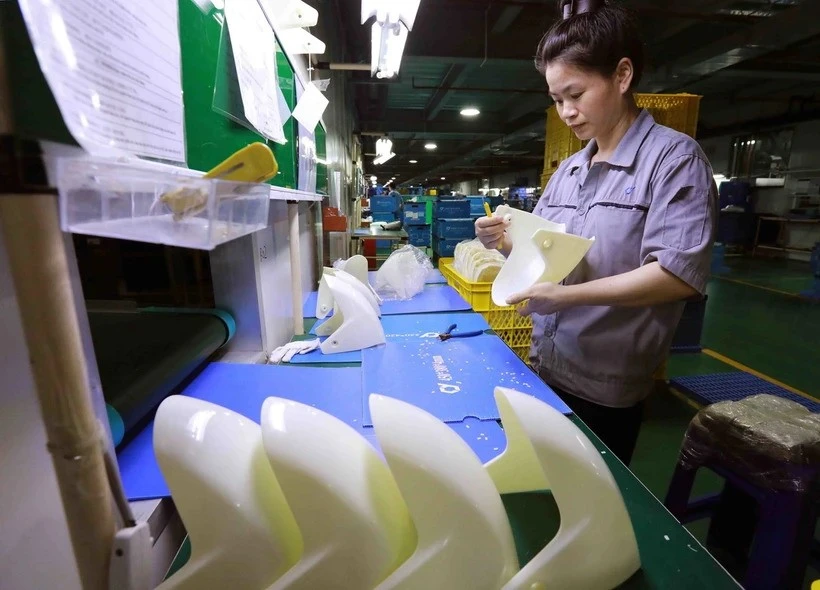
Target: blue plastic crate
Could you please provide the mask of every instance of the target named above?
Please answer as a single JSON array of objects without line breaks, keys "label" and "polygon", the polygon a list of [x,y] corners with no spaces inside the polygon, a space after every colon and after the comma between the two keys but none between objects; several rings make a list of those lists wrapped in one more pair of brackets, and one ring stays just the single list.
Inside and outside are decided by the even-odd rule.
[{"label": "blue plastic crate", "polygon": [[434,217],[438,219],[443,218],[460,218],[469,217],[470,213],[470,202],[466,199],[453,199],[443,200],[439,199],[434,204]]},{"label": "blue plastic crate", "polygon": [[404,228],[408,235],[410,244],[419,247],[429,247],[431,244],[431,229],[429,225],[409,225],[404,227]]},{"label": "blue plastic crate", "polygon": [[400,203],[393,196],[374,196],[370,198],[370,207],[371,213],[394,213],[399,209]]},{"label": "blue plastic crate", "polygon": [[761,394],[768,394],[791,400],[804,406],[812,412],[820,412],[820,402],[815,401],[794,393],[770,382],[748,373],[739,371],[710,375],[682,377],[670,380],[670,384],[679,390],[693,397],[704,404],[709,404],[724,401],[738,401],[752,395]]},{"label": "blue plastic crate", "polygon": [[461,239],[448,239],[438,238],[434,240],[434,252],[440,257],[453,257],[456,245],[462,241]]},{"label": "blue plastic crate", "polygon": [[462,240],[467,239],[471,239],[475,237],[475,229],[473,217],[466,217],[464,218],[441,218],[437,220],[436,227],[436,236],[440,238]]},{"label": "blue plastic crate", "polygon": [[403,206],[403,222],[405,226],[414,225],[427,225],[428,221],[426,217],[426,213],[427,203],[423,202],[405,202]]},{"label": "blue plastic crate", "polygon": [[395,213],[371,213],[373,222],[392,222],[397,220],[397,217]]},{"label": "blue plastic crate", "polygon": [[485,197],[478,195],[480,196],[467,196],[466,198],[470,203],[470,216],[481,216],[485,215],[484,204],[486,202]]}]

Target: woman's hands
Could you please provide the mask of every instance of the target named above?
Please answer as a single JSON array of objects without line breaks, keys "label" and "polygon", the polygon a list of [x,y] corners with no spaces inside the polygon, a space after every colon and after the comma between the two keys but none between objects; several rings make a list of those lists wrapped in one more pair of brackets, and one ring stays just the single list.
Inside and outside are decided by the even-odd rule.
[{"label": "woman's hands", "polygon": [[506,301],[511,305],[527,301],[518,311],[524,315],[537,314],[546,315],[577,306],[647,307],[682,300],[698,295],[698,291],[687,283],[662,267],[656,260],[632,271],[584,283],[568,285],[549,283],[539,283],[519,293],[511,295]]},{"label": "woman's hands", "polygon": [[486,249],[494,249],[499,248],[503,251],[509,252],[509,240],[507,239],[506,230],[509,226],[509,222],[505,221],[503,217],[485,216],[477,219],[475,223],[476,236]]},{"label": "woman's hands", "polygon": [[522,315],[527,316],[531,314],[548,315],[566,309],[576,304],[571,299],[572,290],[565,286],[553,283],[539,283],[521,292],[514,294],[507,298],[508,304],[514,305],[526,300],[526,303],[517,310]]}]

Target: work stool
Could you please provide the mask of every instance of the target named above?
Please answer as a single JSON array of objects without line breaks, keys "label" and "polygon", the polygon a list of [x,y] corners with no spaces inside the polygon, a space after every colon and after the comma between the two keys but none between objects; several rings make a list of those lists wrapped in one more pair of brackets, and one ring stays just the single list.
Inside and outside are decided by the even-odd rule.
[{"label": "work stool", "polygon": [[[800,404],[771,395],[755,395],[736,402],[720,402],[706,407],[695,416],[687,429],[676,469],[666,496],[665,505],[682,524],[712,515],[706,545],[716,556],[747,564],[743,584],[747,590],[764,589],[790,590],[800,588],[807,564],[817,546],[813,539],[820,493],[820,414],[813,414]],[[703,466],[726,479],[722,493],[690,502],[690,495],[697,471]]]}]

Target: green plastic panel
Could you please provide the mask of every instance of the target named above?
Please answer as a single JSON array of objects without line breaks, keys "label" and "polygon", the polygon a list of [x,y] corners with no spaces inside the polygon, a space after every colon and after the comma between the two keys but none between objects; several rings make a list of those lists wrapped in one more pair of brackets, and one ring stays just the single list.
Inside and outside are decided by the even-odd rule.
[{"label": "green plastic panel", "polygon": [[[315,130],[315,137],[317,157],[325,162],[327,157],[326,134],[323,124],[320,123]],[[318,163],[316,174],[316,190],[318,193],[329,194],[328,177],[328,170],[327,165]]]},{"label": "green plastic panel", "polygon": [[[294,124],[292,118],[283,126],[288,143],[283,145],[268,141],[259,135],[214,109],[214,93],[218,77],[220,86],[229,87],[234,78],[233,67],[227,60],[229,53],[225,45],[220,52],[223,31],[224,17],[222,12],[214,10],[207,14],[203,13],[192,0],[179,0],[180,38],[182,57],[182,80],[185,109],[186,141],[188,166],[193,169],[208,170],[238,150],[253,142],[262,141],[271,147],[279,165],[279,173],[270,183],[279,186],[296,189],[296,148]],[[295,92],[293,71],[286,57],[280,51],[277,55],[279,83],[290,109],[295,106]]]}]

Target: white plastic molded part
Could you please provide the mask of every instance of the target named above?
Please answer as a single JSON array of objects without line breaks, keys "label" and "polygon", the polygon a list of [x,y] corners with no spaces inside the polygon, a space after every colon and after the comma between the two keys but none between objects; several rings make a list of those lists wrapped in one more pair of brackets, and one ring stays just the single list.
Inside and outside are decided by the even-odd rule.
[{"label": "white plastic molded part", "polygon": [[564,590],[598,589],[605,590],[617,587],[633,575],[640,567],[640,558],[632,524],[616,482],[600,453],[582,431],[563,414],[532,396],[509,389],[497,387],[494,392],[498,406],[504,409],[506,420],[512,414],[529,441],[543,471],[549,479],[553,496],[559,508],[561,523],[557,535],[504,586],[504,590],[528,590],[532,588],[560,588]]},{"label": "white plastic molded part", "polygon": [[418,546],[412,556],[383,582],[377,589],[426,590],[436,588],[482,590],[499,590],[518,570],[518,561],[510,525],[499,494],[482,464],[467,444],[455,432],[429,413],[407,403],[379,395],[370,395],[369,405],[377,439],[409,510],[418,534]]},{"label": "white plastic molded part", "polygon": [[261,419],[264,446],[273,469],[301,530],[304,547],[302,559],[272,586],[270,590],[335,588],[368,589],[374,587],[410,556],[416,545],[416,534],[408,510],[391,473],[384,461],[366,439],[353,429],[333,416],[301,403],[273,397],[264,401]]},{"label": "white plastic molded part", "polygon": [[550,489],[550,485],[526,431],[511,406],[507,397],[498,393],[500,388],[496,388],[495,399],[507,441],[507,445],[503,452],[485,464],[486,469],[501,494],[527,492]]},{"label": "white plastic molded part", "polygon": [[334,276],[338,276],[340,272],[346,273],[355,278],[364,286],[367,291],[366,296],[375,302],[377,314],[381,316],[380,304],[382,300],[369,283],[367,259],[359,254],[350,258],[344,262],[341,269],[337,269],[330,267],[323,267],[323,273],[322,278],[319,283],[315,313],[317,319],[322,319],[326,317],[334,307],[333,297],[323,277],[327,275]]},{"label": "white plastic molded part", "polygon": [[291,54],[304,54],[321,55],[325,53],[326,46],[325,43],[304,29],[295,27],[277,31],[277,36],[281,42]]},{"label": "white plastic molded part", "polygon": [[319,20],[319,11],[299,0],[285,0],[285,2],[280,4],[284,4],[276,20],[277,30],[290,29],[294,29],[304,27],[315,27]]},{"label": "white plastic molded part", "polygon": [[317,295],[317,299],[315,311],[315,315],[317,319],[324,319],[333,310],[333,297],[325,279],[326,276],[335,276],[336,270],[330,267],[324,267],[322,277],[320,280]]},{"label": "white plastic molded part", "polygon": [[342,269],[356,278],[369,289],[379,304],[383,303],[382,302],[381,298],[373,288],[369,282],[368,261],[363,255],[354,255],[346,260],[343,264]]},{"label": "white plastic molded part", "polygon": [[164,400],[158,408],[154,424],[153,443],[158,462],[191,541],[192,553],[189,562],[160,585],[160,589],[222,590],[226,588],[264,588],[273,583],[298,561],[302,551],[302,540],[294,518],[265,454],[259,425],[229,410],[211,403],[175,394]]},{"label": "white plastic molded part", "polygon": [[372,289],[367,281],[363,282],[346,271],[337,271],[335,277],[339,278],[350,285],[365,297],[378,317],[381,317],[381,310],[379,302],[380,300]]},{"label": "white plastic molded part", "polygon": [[326,275],[323,279],[327,282],[335,303],[333,316],[316,329],[317,336],[329,335],[321,344],[320,348],[323,354],[331,354],[363,349],[385,343],[385,336],[382,324],[371,302],[361,291],[365,288],[354,279],[357,286],[337,276]]},{"label": "white plastic molded part", "polygon": [[509,218],[511,224],[507,230],[512,246],[512,251],[492,284],[492,298],[495,305],[506,306],[508,297],[541,282],[557,283],[566,278],[584,257],[594,242],[594,238],[590,239],[566,233],[565,224],[557,224],[530,213],[501,204],[493,215]]}]

